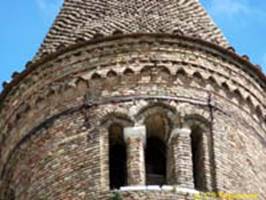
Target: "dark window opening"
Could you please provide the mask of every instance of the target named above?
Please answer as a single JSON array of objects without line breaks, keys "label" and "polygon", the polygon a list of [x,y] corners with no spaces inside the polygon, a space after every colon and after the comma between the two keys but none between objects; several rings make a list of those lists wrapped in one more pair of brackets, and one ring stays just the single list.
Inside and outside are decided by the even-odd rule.
[{"label": "dark window opening", "polygon": [[149,185],[162,185],[166,184],[166,147],[163,141],[158,138],[154,137],[147,138],[147,142],[145,152],[145,157],[146,177],[146,184]]},{"label": "dark window opening", "polygon": [[110,185],[110,189],[118,189],[123,186],[127,185],[127,165],[126,160],[127,162],[126,146],[123,139],[123,129],[121,126],[117,125],[112,125],[109,129],[109,165]]},{"label": "dark window opening", "polygon": [[205,191],[205,181],[204,162],[204,158],[202,134],[198,131],[193,130],[191,136],[192,154],[193,172],[194,188],[200,191]]},{"label": "dark window opening", "polygon": [[7,200],[15,200],[16,199],[15,194],[15,193],[14,189],[10,188],[8,189],[7,190],[4,195]]}]

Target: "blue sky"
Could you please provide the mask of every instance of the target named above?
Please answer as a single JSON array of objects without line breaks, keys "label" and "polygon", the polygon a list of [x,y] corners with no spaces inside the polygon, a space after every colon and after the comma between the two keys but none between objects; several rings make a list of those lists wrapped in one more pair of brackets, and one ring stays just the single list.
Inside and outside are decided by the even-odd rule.
[{"label": "blue sky", "polygon": [[[39,47],[62,4],[63,0],[7,0],[2,2],[1,1],[0,14],[0,91],[2,90],[2,81],[9,81],[12,73],[15,71],[23,71],[25,63],[31,59]],[[249,55],[253,63],[261,65],[266,73],[266,1],[262,0],[200,0],[211,16],[221,29],[232,45],[235,47],[239,54],[245,54]]]}]

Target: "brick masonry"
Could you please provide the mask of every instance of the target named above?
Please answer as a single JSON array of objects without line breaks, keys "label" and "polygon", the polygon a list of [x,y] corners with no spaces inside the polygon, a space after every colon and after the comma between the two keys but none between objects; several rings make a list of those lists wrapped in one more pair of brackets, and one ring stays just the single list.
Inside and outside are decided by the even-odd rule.
[{"label": "brick masonry", "polygon": [[96,38],[109,36],[113,34],[126,33],[172,33],[195,37],[218,44],[224,47],[229,47],[228,43],[219,29],[214,23],[200,4],[198,0],[132,0],[128,1],[110,0],[65,0],[62,8],[40,49],[35,59],[59,50],[80,41],[87,41]]},{"label": "brick masonry", "polygon": [[[209,154],[204,155],[207,178],[209,191],[220,191],[230,193],[258,193],[261,200],[266,198],[266,185],[265,136],[266,130],[265,89],[266,82],[249,63],[232,52],[206,42],[181,36],[150,34],[137,34],[98,40],[73,48],[37,63],[38,67],[28,73],[2,97],[0,114],[1,146],[0,152],[1,198],[7,200],[13,195],[20,200],[37,199],[111,199],[114,193],[109,190],[108,159],[108,126],[115,122],[127,127],[144,124],[146,118],[155,113],[162,113],[169,121],[165,137],[166,139],[174,128],[190,128],[196,126],[208,127],[208,144]],[[151,191],[119,191],[124,199],[193,199],[193,184],[183,185],[188,190]],[[181,181],[191,181],[191,162],[185,155],[180,169],[173,171],[175,177],[182,176]]]}]

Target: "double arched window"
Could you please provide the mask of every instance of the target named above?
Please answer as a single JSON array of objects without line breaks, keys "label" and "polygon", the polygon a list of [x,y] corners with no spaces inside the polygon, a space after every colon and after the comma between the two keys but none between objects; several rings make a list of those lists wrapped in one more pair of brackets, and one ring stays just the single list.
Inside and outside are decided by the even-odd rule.
[{"label": "double arched window", "polygon": [[[123,186],[132,185],[132,177],[135,185],[156,185],[160,186],[167,185],[179,185],[182,187],[194,188],[199,191],[211,191],[211,181],[212,169],[210,161],[211,157],[209,131],[207,126],[204,128],[193,120],[191,120],[186,124],[187,128],[177,128],[167,116],[166,112],[152,112],[145,116],[142,122],[145,132],[145,136],[138,138],[139,130],[144,130],[134,126],[130,127],[133,131],[131,136],[132,140],[125,141],[125,127],[118,123],[111,124],[108,129],[109,145],[109,171],[110,189],[118,189]],[[143,140],[141,143],[139,140]]]}]

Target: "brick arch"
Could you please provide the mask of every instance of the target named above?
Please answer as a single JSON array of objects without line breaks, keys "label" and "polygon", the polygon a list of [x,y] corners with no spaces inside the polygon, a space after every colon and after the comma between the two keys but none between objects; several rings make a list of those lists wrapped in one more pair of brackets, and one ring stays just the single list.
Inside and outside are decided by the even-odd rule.
[{"label": "brick arch", "polygon": [[200,72],[196,71],[192,74],[192,77],[198,79],[203,80],[204,79]]},{"label": "brick arch", "polygon": [[239,89],[235,89],[234,91],[233,89],[233,98],[235,98],[238,104],[242,104],[244,99],[243,95],[242,94]]},{"label": "brick arch", "polygon": [[158,72],[157,71],[157,76],[160,76],[163,80],[167,81],[171,81],[172,78],[171,71],[168,67],[164,66],[159,66],[155,68]]},{"label": "brick arch", "polygon": [[111,70],[106,73],[106,77],[111,78],[117,77],[118,75],[118,73],[113,70]]},{"label": "brick arch", "polygon": [[186,115],[183,120],[184,120],[184,126],[191,128],[196,127],[198,127],[202,129],[203,130],[209,129],[211,125],[211,122],[206,118],[207,117],[202,115],[196,114],[188,114],[190,115]]},{"label": "brick arch", "polygon": [[110,125],[114,123],[122,125],[123,127],[132,126],[133,126],[134,122],[133,121],[126,113],[112,112],[110,113],[109,113],[104,116],[100,119],[100,124],[105,127],[109,127]]},{"label": "brick arch", "polygon": [[175,79],[176,79],[182,82],[182,83],[186,83],[189,79],[192,79],[189,77],[189,73],[183,68],[179,68],[176,72],[175,75]]},{"label": "brick arch", "polygon": [[178,121],[179,123],[179,118],[178,116],[175,108],[168,104],[163,103],[159,102],[160,103],[151,103],[141,108],[135,116],[136,123],[139,124],[146,124],[146,127],[153,120],[159,120],[164,126],[165,130],[163,131],[163,135],[160,134],[157,136],[166,141],[168,138],[171,131],[173,127],[177,126]]},{"label": "brick arch", "polygon": [[251,111],[254,107],[254,105],[251,97],[249,96],[247,96],[246,101],[247,104]]},{"label": "brick arch", "polygon": [[221,83],[221,92],[222,92],[224,96],[230,99],[231,99],[232,95],[232,94],[229,84],[225,81]]},{"label": "brick arch", "polygon": [[75,81],[75,85],[77,89],[82,90],[87,89],[89,86],[88,81],[80,77]]},{"label": "brick arch", "polygon": [[195,117],[195,119],[201,119],[206,122],[210,120],[207,119],[210,119],[210,114],[209,110],[203,107],[202,107],[195,105],[190,104],[178,108],[178,111],[182,117],[182,123],[186,123],[184,122],[188,119],[193,119],[191,118]]},{"label": "brick arch", "polygon": [[228,82],[223,82],[221,85],[221,86],[225,91],[230,92],[230,88],[228,84],[226,83]]},{"label": "brick arch", "polygon": [[178,68],[180,69],[177,69],[176,74],[177,78],[179,76],[188,76],[188,72],[183,68]]},{"label": "brick arch", "polygon": [[98,73],[96,72],[91,75],[91,80],[98,80],[102,78],[102,76]]},{"label": "brick arch", "polygon": [[157,102],[153,103],[149,103],[148,105],[144,105],[146,106],[140,108],[137,113],[135,117],[137,121],[139,121],[149,114],[147,113],[150,112],[151,110],[155,110],[153,112],[157,110],[158,113],[158,111],[163,112],[170,112],[170,113],[175,115],[177,112],[176,113],[176,108],[168,104],[160,102]]},{"label": "brick arch", "polygon": [[158,66],[157,69],[159,72],[164,73],[170,76],[171,74],[171,72],[169,68],[165,66]]},{"label": "brick arch", "polygon": [[123,75],[129,76],[130,75],[134,75],[134,71],[130,68],[126,68],[123,72]]},{"label": "brick arch", "polygon": [[152,71],[155,67],[156,66],[151,65],[147,65],[145,66],[140,70],[140,74],[143,74],[150,75]]},{"label": "brick arch", "polygon": [[204,78],[201,74],[200,72],[196,71],[192,74],[192,77],[193,81],[194,81],[201,86],[203,86],[207,83],[206,82]]},{"label": "brick arch", "polygon": [[220,86],[218,82],[213,76],[209,76],[206,81],[207,81],[207,86],[209,84],[214,90],[218,92],[220,88]]}]

